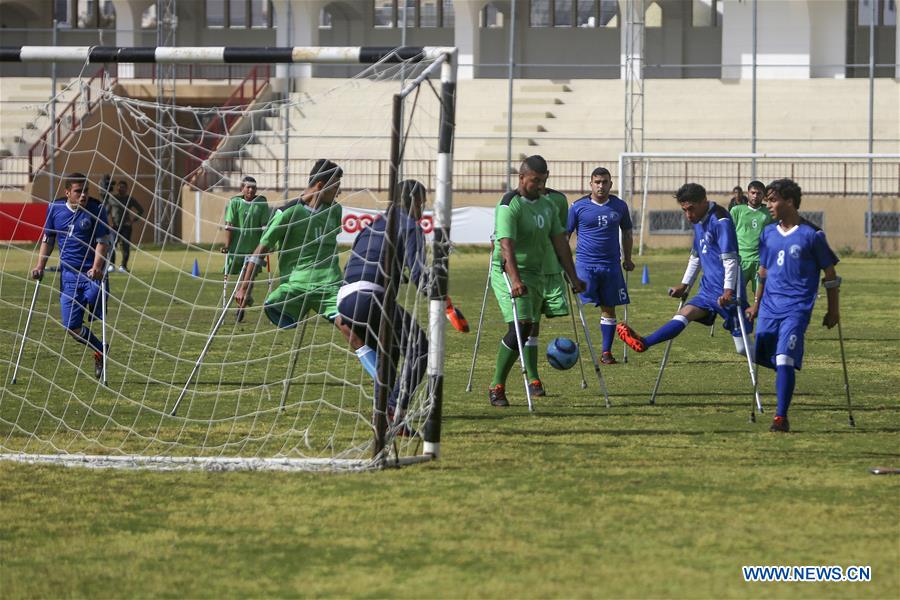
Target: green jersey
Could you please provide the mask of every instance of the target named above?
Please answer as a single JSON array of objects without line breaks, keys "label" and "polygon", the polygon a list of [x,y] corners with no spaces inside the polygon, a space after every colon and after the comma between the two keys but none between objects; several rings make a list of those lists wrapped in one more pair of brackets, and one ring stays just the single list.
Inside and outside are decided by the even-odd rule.
[{"label": "green jersey", "polygon": [[557,208],[544,196],[532,201],[520,196],[517,191],[512,191],[503,196],[495,210],[495,240],[493,258],[493,264],[499,267],[502,259],[500,245],[500,240],[507,238],[514,240],[516,261],[519,271],[542,276],[546,256],[549,252],[555,258],[549,237],[565,232],[564,228],[560,221]]},{"label": "green jersey", "polygon": [[755,209],[748,205],[737,204],[730,211],[731,217],[735,227],[738,245],[739,254],[742,262],[759,261],[759,239],[765,226],[774,222],[767,208],[762,205]]},{"label": "green jersey", "polygon": [[265,196],[257,196],[251,201],[247,201],[240,195],[230,199],[225,212],[225,224],[232,232],[231,244],[227,251],[231,254],[242,255],[251,255],[256,248],[265,229],[269,218],[269,207]]},{"label": "green jersey", "polygon": [[[544,197],[550,202],[551,206],[555,207],[560,224],[564,227],[567,222],[568,216],[569,205],[565,195],[555,190],[547,189]],[[544,256],[543,274],[548,275],[553,275],[561,273],[562,269],[551,243],[549,250]]]},{"label": "green jersey", "polygon": [[279,248],[279,277],[301,285],[311,285],[331,283],[341,278],[337,248],[337,237],[341,229],[342,209],[337,203],[314,211],[297,199],[276,210],[261,238],[260,243],[271,249]]}]

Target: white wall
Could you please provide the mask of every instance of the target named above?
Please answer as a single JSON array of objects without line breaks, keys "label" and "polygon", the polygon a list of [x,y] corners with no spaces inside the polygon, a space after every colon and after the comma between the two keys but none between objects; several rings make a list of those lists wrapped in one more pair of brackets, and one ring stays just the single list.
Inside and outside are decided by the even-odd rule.
[{"label": "white wall", "polygon": [[842,64],[846,62],[847,51],[847,31],[846,27],[847,9],[847,0],[830,0],[826,2],[809,2],[808,7],[811,24],[811,58],[810,77],[845,78],[846,69]]}]

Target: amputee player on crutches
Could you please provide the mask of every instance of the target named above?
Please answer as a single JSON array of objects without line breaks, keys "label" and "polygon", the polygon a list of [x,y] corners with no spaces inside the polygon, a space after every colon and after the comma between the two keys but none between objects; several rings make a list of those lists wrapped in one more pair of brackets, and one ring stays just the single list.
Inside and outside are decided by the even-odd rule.
[{"label": "amputee player on crutches", "polygon": [[[504,195],[495,210],[495,243],[492,262],[491,283],[508,331],[499,343],[495,371],[489,391],[489,401],[495,407],[509,406],[505,391],[506,379],[520,352],[538,351],[536,347],[529,346],[519,349],[519,341],[528,339],[543,302],[543,261],[546,253],[554,251],[576,294],[584,291],[584,284],[577,276],[563,225],[559,220],[559,216],[544,196],[545,184],[549,175],[546,160],[536,155],[525,159],[520,167],[518,188]],[[513,314],[513,298],[517,304],[517,321]],[[528,379],[537,379],[537,373],[528,373]],[[525,360],[526,369],[531,361]],[[526,388],[526,398],[531,395]]]},{"label": "amputee player on crutches", "polygon": [[675,197],[694,229],[694,240],[690,259],[681,284],[669,290],[669,295],[675,298],[681,298],[702,269],[699,293],[685,303],[672,319],[645,338],[639,335],[626,323],[618,323],[617,330],[619,337],[636,352],[644,352],[650,347],[669,340],[679,335],[692,320],[708,326],[714,321],[716,313],[724,319],[723,327],[731,331],[736,351],[743,356],[747,351],[747,342],[742,334],[738,314],[738,299],[746,309],[746,302],[735,293],[740,282],[739,260],[735,230],[728,211],[715,203],[708,201],[704,187],[695,183],[686,183],[676,192]]}]

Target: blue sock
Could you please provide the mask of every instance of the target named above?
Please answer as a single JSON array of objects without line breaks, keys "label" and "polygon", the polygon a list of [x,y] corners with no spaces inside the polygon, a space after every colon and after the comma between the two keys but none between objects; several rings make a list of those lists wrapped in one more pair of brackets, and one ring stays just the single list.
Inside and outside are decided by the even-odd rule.
[{"label": "blue sock", "polygon": [[602,338],[602,352],[610,352],[615,335],[616,325],[616,319],[614,318],[601,317],[601,324],[600,326]]},{"label": "blue sock", "polygon": [[674,338],[680,334],[687,327],[687,318],[678,315],[665,324],[661,327],[645,338],[645,344],[649,347]]},{"label": "blue sock", "polygon": [[795,369],[793,365],[788,365],[778,364],[776,368],[776,383],[777,403],[776,416],[786,417],[789,406],[791,402],[795,384]]},{"label": "blue sock", "polygon": [[78,342],[92,347],[95,351],[102,352],[102,343],[91,331],[88,327],[82,326],[81,330],[74,337]]},{"label": "blue sock", "polygon": [[371,348],[367,346],[363,346],[354,351],[363,367],[373,380],[377,378],[377,371],[376,352]]}]

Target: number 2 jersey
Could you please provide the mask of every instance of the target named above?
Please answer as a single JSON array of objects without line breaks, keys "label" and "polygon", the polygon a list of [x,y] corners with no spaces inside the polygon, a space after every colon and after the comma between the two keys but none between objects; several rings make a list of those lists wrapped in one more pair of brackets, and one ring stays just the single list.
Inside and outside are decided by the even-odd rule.
[{"label": "number 2 jersey", "polygon": [[702,274],[700,285],[700,294],[712,298],[718,298],[723,294],[725,285],[725,270],[723,261],[730,258],[738,259],[737,241],[734,226],[727,210],[711,201],[706,215],[697,223],[693,225],[694,235],[692,254],[699,257]]},{"label": "number 2 jersey", "polygon": [[800,223],[786,232],[776,223],[765,228],[760,239],[760,263],[767,271],[765,287],[760,307],[761,314],[773,317],[781,317],[801,311],[812,312],[818,291],[820,271],[840,261],[829,247],[824,232],[804,219]]}]

